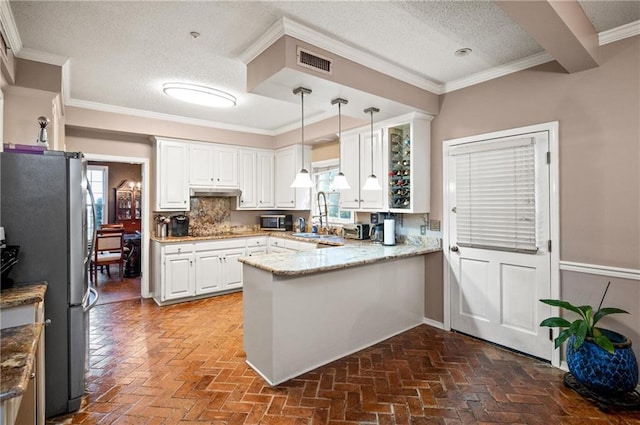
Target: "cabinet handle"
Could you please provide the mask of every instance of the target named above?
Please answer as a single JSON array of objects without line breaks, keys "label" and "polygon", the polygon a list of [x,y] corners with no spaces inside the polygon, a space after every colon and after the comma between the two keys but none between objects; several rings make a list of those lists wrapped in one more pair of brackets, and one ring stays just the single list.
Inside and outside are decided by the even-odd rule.
[{"label": "cabinet handle", "polygon": [[188,202],[185,200],[182,202],[185,204]]},{"label": "cabinet handle", "polygon": [[218,183],[220,180],[218,177],[217,179]]},{"label": "cabinet handle", "polygon": [[289,202],[293,204],[295,202],[293,200]]},{"label": "cabinet handle", "polygon": [[192,266],[193,265],[193,261],[191,259],[190,261],[190,265]]},{"label": "cabinet handle", "polygon": [[354,199],[354,202],[358,202],[358,199]]},{"label": "cabinet handle", "polygon": [[47,319],[43,322],[44,326],[48,326],[52,323],[51,319]]},{"label": "cabinet handle", "polygon": [[34,372],[33,371],[30,375],[30,379],[32,380],[36,377],[36,373]]}]

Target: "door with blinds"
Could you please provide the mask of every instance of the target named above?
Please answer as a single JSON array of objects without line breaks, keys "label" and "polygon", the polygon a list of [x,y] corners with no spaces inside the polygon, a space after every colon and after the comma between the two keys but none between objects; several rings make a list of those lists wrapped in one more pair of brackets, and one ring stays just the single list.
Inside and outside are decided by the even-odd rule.
[{"label": "door with blinds", "polygon": [[449,208],[449,267],[451,328],[549,361],[553,352],[548,328],[539,328],[538,323],[549,315],[551,309],[538,300],[550,297],[551,275],[549,208],[548,132],[544,131],[499,139],[453,144],[448,151]]}]

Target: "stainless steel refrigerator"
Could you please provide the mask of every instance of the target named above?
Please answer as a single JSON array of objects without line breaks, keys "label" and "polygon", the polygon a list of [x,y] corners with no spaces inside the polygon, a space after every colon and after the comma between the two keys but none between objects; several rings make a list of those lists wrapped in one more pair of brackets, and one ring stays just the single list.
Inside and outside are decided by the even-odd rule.
[{"label": "stainless steel refrigerator", "polygon": [[5,152],[0,154],[0,224],[5,228],[7,244],[20,246],[18,261],[9,274],[17,282],[48,281],[44,304],[45,318],[51,321],[45,328],[45,360],[46,418],[78,410],[85,387],[85,363],[88,358],[88,342],[89,310],[97,299],[95,290],[90,287],[88,265],[90,260],[88,226],[88,220],[93,218],[87,213],[88,185],[86,174],[86,162],[81,153],[46,151],[43,155]]}]

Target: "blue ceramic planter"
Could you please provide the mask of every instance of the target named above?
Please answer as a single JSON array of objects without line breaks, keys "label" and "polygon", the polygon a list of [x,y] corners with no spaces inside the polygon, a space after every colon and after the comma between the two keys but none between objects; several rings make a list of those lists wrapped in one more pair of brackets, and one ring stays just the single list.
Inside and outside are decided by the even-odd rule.
[{"label": "blue ceramic planter", "polygon": [[569,369],[577,381],[597,393],[611,393],[620,394],[634,390],[638,382],[638,365],[629,339],[622,335],[609,330],[601,329],[599,330],[610,339],[614,346],[615,351],[612,355],[587,338],[584,342],[576,351],[573,347],[575,336],[570,337],[567,344],[567,360]]}]

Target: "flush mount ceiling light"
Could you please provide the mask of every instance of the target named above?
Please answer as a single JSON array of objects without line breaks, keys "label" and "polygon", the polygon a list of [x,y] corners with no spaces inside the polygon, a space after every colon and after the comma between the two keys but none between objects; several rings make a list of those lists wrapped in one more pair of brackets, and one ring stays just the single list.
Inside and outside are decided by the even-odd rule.
[{"label": "flush mount ceiling light", "polygon": [[172,82],[163,84],[163,90],[165,94],[180,100],[201,105],[215,107],[230,107],[236,105],[236,98],[232,95],[223,91],[204,86],[185,83],[180,83]]},{"label": "flush mount ceiling light", "polygon": [[470,48],[461,48],[461,49],[456,50],[454,54],[457,56],[467,56],[471,54],[472,53],[472,49]]},{"label": "flush mount ceiling light", "polygon": [[371,117],[371,174],[367,178],[365,184],[362,188],[362,190],[367,191],[374,191],[383,190],[378,180],[373,171],[374,166],[373,161],[374,140],[373,139],[373,114],[379,112],[380,110],[374,107],[371,107],[364,110],[365,113],[370,113]]},{"label": "flush mount ceiling light", "polygon": [[[339,162],[338,173],[335,177],[330,187],[335,190],[347,189],[351,188],[346,178],[341,170],[341,155],[339,155]],[[340,151],[341,135],[341,104],[346,104],[349,102],[347,100],[340,98],[336,98],[331,101],[332,106],[337,103],[339,111],[339,122],[338,145]]]},{"label": "flush mount ceiling light", "polygon": [[290,186],[292,188],[310,188],[314,186],[309,173],[304,167],[304,95],[312,92],[311,90],[303,87],[299,87],[293,90],[294,95],[301,94],[301,129],[302,159],[302,168],[297,174],[294,180]]}]

